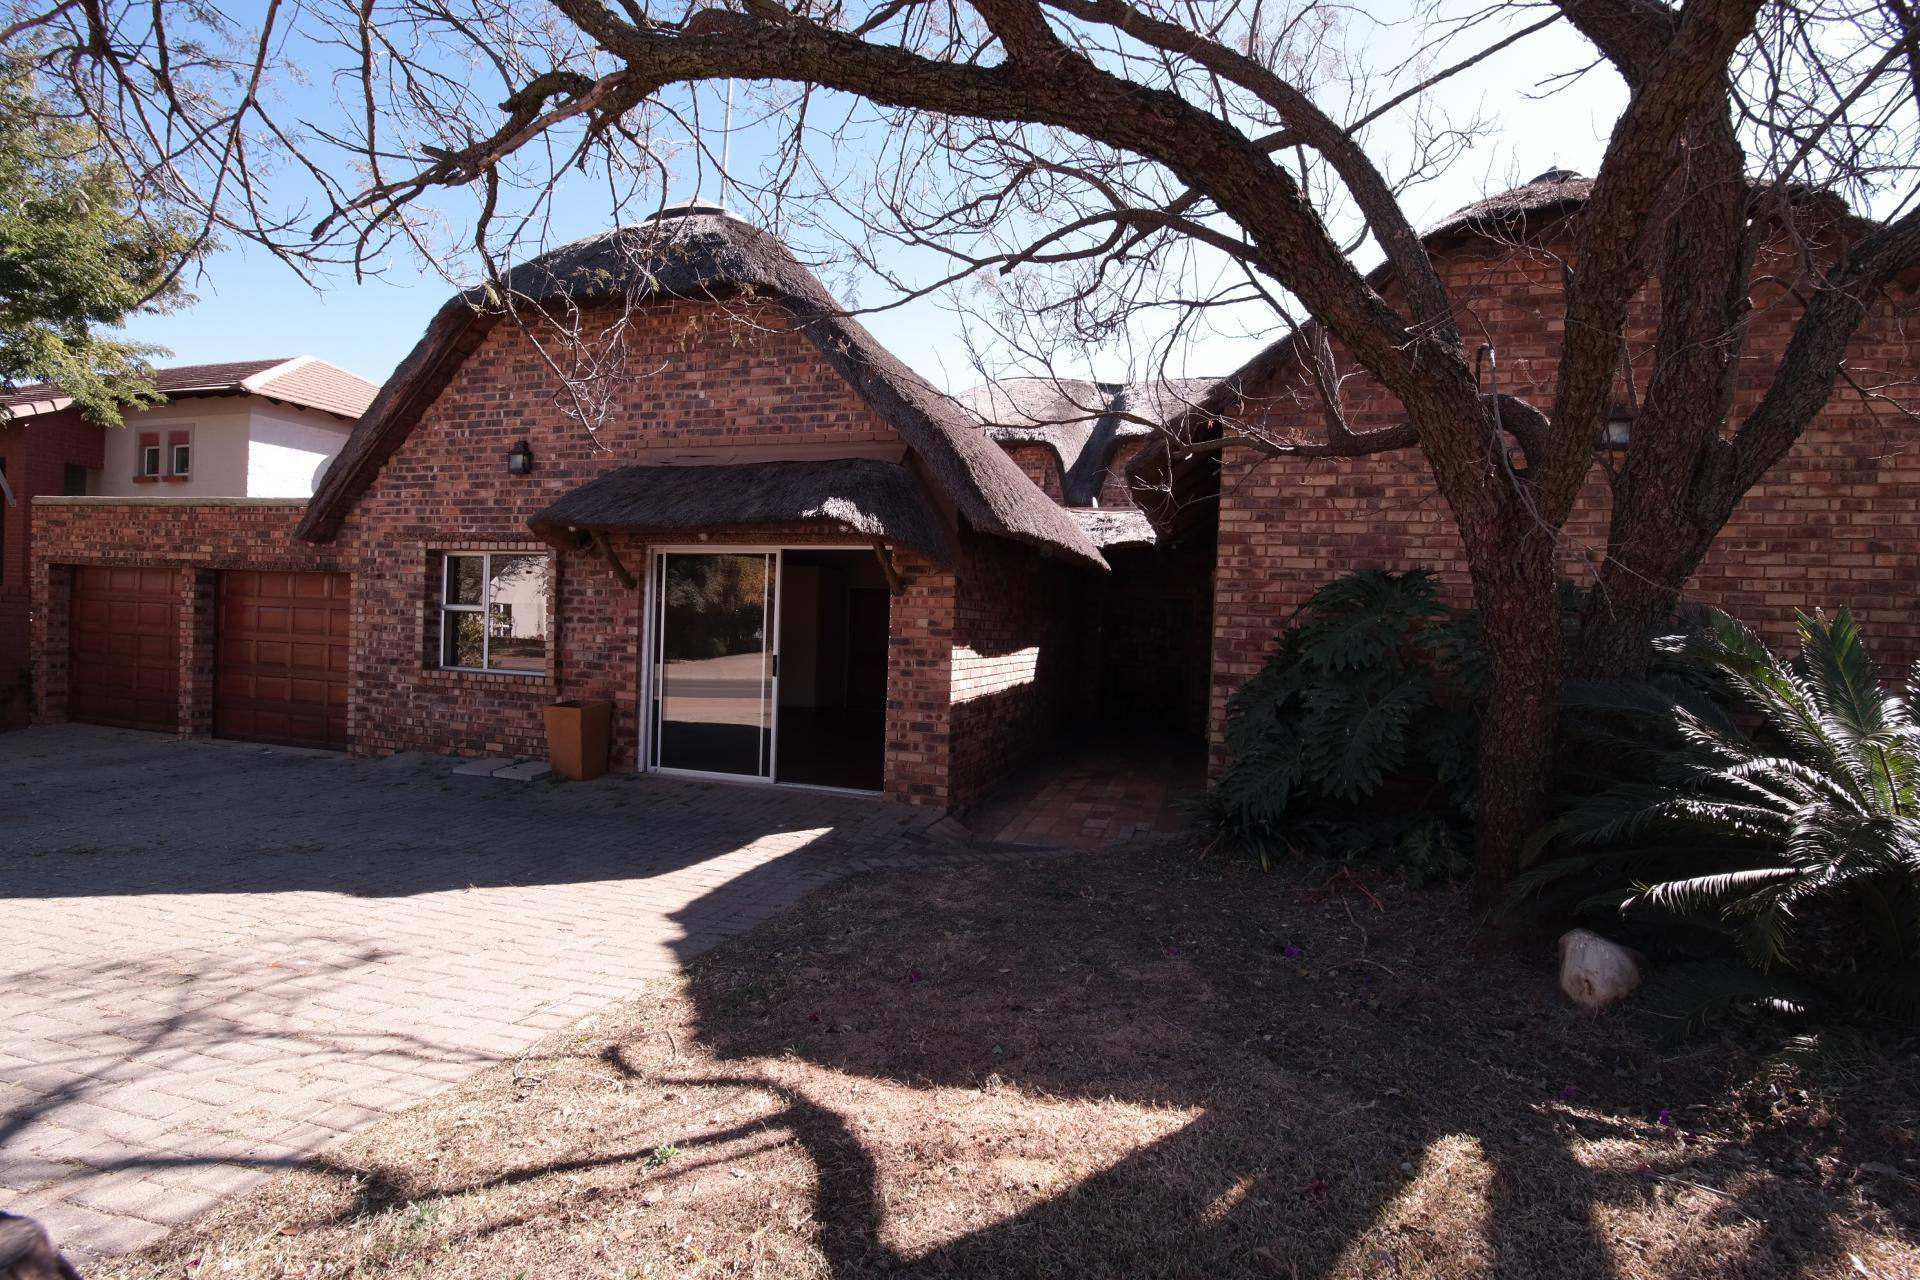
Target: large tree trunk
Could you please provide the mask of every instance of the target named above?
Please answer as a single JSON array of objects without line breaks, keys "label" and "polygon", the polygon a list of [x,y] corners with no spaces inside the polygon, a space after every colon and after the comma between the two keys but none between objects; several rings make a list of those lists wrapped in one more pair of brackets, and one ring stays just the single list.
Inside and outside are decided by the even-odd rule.
[{"label": "large tree trunk", "polygon": [[1481,729],[1476,816],[1475,902],[1481,907],[1492,907],[1517,868],[1521,847],[1546,818],[1563,652],[1553,576],[1551,536],[1538,529],[1512,547],[1510,555],[1474,569],[1474,588],[1492,680]]},{"label": "large tree trunk", "polygon": [[1658,528],[1624,531],[1633,544],[1663,543],[1658,555],[1612,556],[1603,564],[1586,600],[1570,666],[1573,675],[1585,679],[1634,679],[1645,675],[1652,656],[1652,641],[1670,617],[1685,584],[1711,547],[1713,537],[1690,525],[1661,521]]},{"label": "large tree trunk", "polygon": [[1573,675],[1585,679],[1631,679],[1645,675],[1652,655],[1651,640],[1674,608],[1679,587],[1635,573],[1604,574],[1587,599],[1571,665]]}]

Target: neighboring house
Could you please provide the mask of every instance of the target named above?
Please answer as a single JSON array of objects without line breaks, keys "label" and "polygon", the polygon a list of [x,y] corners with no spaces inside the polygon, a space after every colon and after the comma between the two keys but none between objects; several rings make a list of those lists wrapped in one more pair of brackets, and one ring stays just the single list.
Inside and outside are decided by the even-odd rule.
[{"label": "neighboring house", "polygon": [[0,471],[10,492],[0,492],[0,729],[24,722],[27,709],[31,501],[41,495],[109,497],[160,495],[178,499],[271,497],[306,498],[377,390],[377,386],[312,356],[166,368],[155,371],[156,390],[165,398],[154,406],[127,411],[123,427],[111,428],[89,421],[59,389],[42,383],[0,389]]},{"label": "neighboring house", "polygon": [[[1155,421],[1198,435],[1223,411],[1277,433],[1310,434],[1321,426],[1290,344],[1280,343],[1228,380],[1124,385],[1017,380],[942,397],[851,321],[778,241],[716,210],[694,209],[562,247],[515,270],[514,289],[578,319],[595,355],[619,354],[609,377],[571,388],[555,369],[555,348],[464,295],[448,301],[361,420],[308,504],[264,499],[177,507],[142,499],[39,498],[36,519],[38,714],[384,753],[408,749],[533,757],[545,753],[541,709],[556,698],[601,698],[614,704],[617,766],[874,791],[911,803],[965,810],[1060,732],[1137,733],[1219,747],[1224,703],[1312,588],[1352,567],[1436,565],[1459,583],[1458,542],[1417,455],[1255,467],[1241,454],[1171,458]],[[1910,582],[1915,469],[1892,414],[1838,403],[1728,531],[1701,591],[1771,626],[1796,603],[1852,601],[1896,648],[1917,631]],[[1502,389],[1535,395],[1551,381],[1564,220],[1578,213],[1585,186],[1559,174],[1450,220],[1432,239],[1471,329],[1501,350]],[[1393,421],[1393,404],[1352,380],[1357,426]],[[1778,355],[1785,317],[1763,310],[1752,338],[1755,359]],[[1876,304],[1862,347],[1883,353],[1896,330],[1891,304]],[[1575,525],[1575,541],[1595,538],[1605,514],[1590,504]],[[82,667],[105,644],[132,655],[121,668]]]}]

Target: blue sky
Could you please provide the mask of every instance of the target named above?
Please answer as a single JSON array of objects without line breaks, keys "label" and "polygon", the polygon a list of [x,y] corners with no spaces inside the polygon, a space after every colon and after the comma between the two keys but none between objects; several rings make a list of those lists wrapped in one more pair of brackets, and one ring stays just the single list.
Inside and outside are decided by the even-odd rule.
[{"label": "blue sky", "polygon": [[[452,291],[438,273],[407,257],[393,258],[382,277],[356,284],[345,272],[325,279],[316,290],[263,250],[238,245],[212,255],[194,286],[197,302],[170,315],[138,318],[127,335],[171,349],[163,364],[314,354],[377,382],[411,349],[434,311]],[[1592,173],[1625,95],[1616,80],[1603,71],[1590,75],[1571,90],[1542,99],[1533,96],[1540,76],[1585,64],[1591,55],[1577,37],[1553,27],[1490,59],[1446,87],[1440,101],[1451,113],[1480,115],[1498,122],[1495,132],[1409,200],[1417,224],[1431,223],[1452,209],[1555,167]],[[973,382],[950,301],[934,296],[867,321],[890,348],[937,384],[956,391]],[[609,219],[604,197],[588,182],[556,204],[559,239],[601,230]],[[1229,372],[1260,347],[1263,334],[1212,338],[1191,354],[1190,376]],[[1412,24],[1375,30],[1368,53],[1398,59],[1418,36]],[[285,89],[296,112],[319,118],[332,109],[322,92],[308,85]],[[736,171],[755,162],[754,136],[747,133],[733,144]],[[861,302],[870,305],[882,297],[878,283],[858,285]],[[695,194],[690,174],[677,177],[675,198]],[[1088,372],[1105,377],[1125,376],[1125,369],[1101,368],[1098,356]],[[703,195],[717,194],[710,174]]]}]

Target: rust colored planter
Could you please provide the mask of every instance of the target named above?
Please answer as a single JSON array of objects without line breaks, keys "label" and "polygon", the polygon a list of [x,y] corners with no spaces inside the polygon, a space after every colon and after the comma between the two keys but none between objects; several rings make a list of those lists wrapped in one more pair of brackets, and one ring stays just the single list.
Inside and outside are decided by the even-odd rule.
[{"label": "rust colored planter", "polygon": [[585,780],[599,777],[606,772],[609,752],[612,704],[606,701],[588,700],[565,700],[550,705],[544,709],[545,725],[549,748],[549,762],[554,771],[574,780]]}]

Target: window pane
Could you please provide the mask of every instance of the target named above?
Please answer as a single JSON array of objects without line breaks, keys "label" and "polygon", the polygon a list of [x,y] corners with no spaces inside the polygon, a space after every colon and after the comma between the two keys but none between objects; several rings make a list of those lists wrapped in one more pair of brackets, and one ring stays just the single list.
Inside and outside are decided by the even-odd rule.
[{"label": "window pane", "polygon": [[442,666],[480,669],[484,662],[482,615],[474,612],[442,611]]},{"label": "window pane", "polygon": [[485,573],[483,556],[448,556],[447,588],[448,596],[446,603],[477,605],[481,604]]},{"label": "window pane", "polygon": [[182,475],[188,474],[190,457],[189,445],[175,445],[173,452],[173,474]]},{"label": "window pane", "polygon": [[546,670],[551,558],[538,555],[496,555],[491,558],[491,575],[487,624],[490,641],[490,665],[496,669],[539,672]]}]

